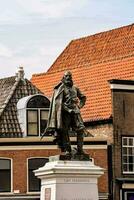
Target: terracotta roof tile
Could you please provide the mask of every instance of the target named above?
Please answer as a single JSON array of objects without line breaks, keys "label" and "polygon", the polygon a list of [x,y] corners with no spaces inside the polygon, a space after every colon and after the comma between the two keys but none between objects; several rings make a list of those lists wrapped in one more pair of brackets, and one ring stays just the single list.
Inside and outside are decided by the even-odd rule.
[{"label": "terracotta roof tile", "polygon": [[110,87],[107,81],[111,79],[134,79],[134,24],[128,26],[90,36],[72,41],[57,59],[54,63],[50,68],[47,73],[37,74],[39,75],[33,75],[32,79],[32,83],[36,85],[46,95],[50,97],[52,94],[53,88],[61,79],[63,75],[63,71],[70,69],[73,75],[73,78],[75,83],[87,97],[87,101],[85,106],[82,110],[82,114],[85,121],[93,121],[105,119],[109,119],[112,113],[111,106],[111,94]]},{"label": "terracotta roof tile", "polygon": [[65,70],[68,69],[77,68],[85,66],[89,66],[91,65],[109,61],[114,60],[121,59],[127,56],[133,55],[134,51],[134,24],[131,25],[112,30],[105,32],[100,33],[83,38],[77,39],[70,42],[69,44],[53,64],[48,71],[48,72]]}]

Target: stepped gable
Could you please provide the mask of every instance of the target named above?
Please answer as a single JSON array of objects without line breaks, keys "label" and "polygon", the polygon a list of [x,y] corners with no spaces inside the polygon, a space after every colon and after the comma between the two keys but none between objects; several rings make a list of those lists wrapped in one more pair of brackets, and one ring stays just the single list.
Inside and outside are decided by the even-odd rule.
[{"label": "stepped gable", "polygon": [[97,34],[83,38],[72,41],[67,47],[61,54],[50,68],[47,73],[37,74],[33,75],[31,81],[44,93],[51,98],[53,88],[61,79],[65,70],[69,70],[72,72],[74,81],[75,83],[87,97],[87,101],[86,104],[82,110],[82,114],[84,121],[91,121],[106,120],[110,118],[112,114],[111,101],[111,94],[110,87],[107,80],[114,79],[127,79],[134,80],[134,24],[127,26],[123,27],[113,30]]},{"label": "stepped gable", "polygon": [[1,96],[0,101],[0,137],[21,137],[23,133],[22,133],[19,122],[18,123],[17,112],[17,104],[18,100],[25,96],[41,93],[41,91],[34,86],[29,80],[20,78],[16,78],[16,76],[12,77],[10,77],[2,79],[0,79],[0,92]]}]

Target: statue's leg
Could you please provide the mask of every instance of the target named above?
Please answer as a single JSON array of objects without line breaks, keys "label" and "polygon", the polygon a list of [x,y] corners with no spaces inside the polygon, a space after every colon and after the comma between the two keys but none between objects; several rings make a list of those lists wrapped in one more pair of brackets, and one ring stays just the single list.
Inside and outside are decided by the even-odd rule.
[{"label": "statue's leg", "polygon": [[54,142],[58,145],[59,148],[63,153],[64,149],[62,138],[62,130],[59,129],[56,131],[57,135],[56,133]]},{"label": "statue's leg", "polygon": [[82,131],[78,131],[77,134],[77,152],[78,154],[82,154],[83,152],[83,131],[81,130]]},{"label": "statue's leg", "polygon": [[68,130],[64,128],[65,129],[58,129],[57,132],[56,139],[55,140],[55,144],[56,142],[59,148],[60,148],[61,152],[71,152],[71,145],[69,136],[68,131]]},{"label": "statue's leg", "polygon": [[70,116],[68,112],[64,111],[63,114],[63,122],[62,137],[61,135],[62,139],[62,142],[64,147],[64,151],[67,152],[71,153],[71,144],[69,135],[70,123],[71,121]]},{"label": "statue's leg", "polygon": [[73,120],[74,118],[74,123],[73,121],[75,130],[77,133],[77,153],[79,154],[83,154],[83,146],[84,132],[85,127],[83,123],[83,121],[81,117],[80,113],[76,114],[75,113]]},{"label": "statue's leg", "polygon": [[65,148],[67,152],[71,153],[71,144],[68,131],[67,128],[63,134],[63,136],[65,143]]}]

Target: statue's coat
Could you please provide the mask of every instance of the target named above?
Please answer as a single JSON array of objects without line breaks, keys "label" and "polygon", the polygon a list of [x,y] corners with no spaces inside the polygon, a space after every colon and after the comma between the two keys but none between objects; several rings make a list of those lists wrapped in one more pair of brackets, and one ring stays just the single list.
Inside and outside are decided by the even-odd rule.
[{"label": "statue's coat", "polygon": [[62,127],[62,103],[63,97],[64,85],[61,83],[59,83],[54,89],[54,91],[51,102],[50,107],[49,115],[48,120],[47,128],[48,130],[51,129],[49,130],[54,129],[61,129]]}]

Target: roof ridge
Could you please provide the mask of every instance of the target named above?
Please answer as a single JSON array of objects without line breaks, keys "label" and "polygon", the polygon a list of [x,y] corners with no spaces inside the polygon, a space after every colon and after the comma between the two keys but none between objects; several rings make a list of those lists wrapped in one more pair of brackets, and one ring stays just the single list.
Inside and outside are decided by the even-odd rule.
[{"label": "roof ridge", "polygon": [[[9,101],[13,95],[16,88],[21,79],[22,78],[19,78],[15,79],[15,83],[14,83],[10,92],[2,106],[0,113],[0,118],[5,109]],[[16,76],[11,76],[15,78]],[[10,78],[12,77],[7,77]],[[4,79],[6,79],[5,77]]]},{"label": "roof ridge", "polygon": [[0,81],[11,78],[15,78],[17,76],[9,76],[11,77],[0,78]]},{"label": "roof ridge", "polygon": [[[21,79],[22,81],[22,78],[20,77],[13,76],[11,77],[3,78],[3,80],[6,79],[15,77],[13,78],[15,78],[15,82],[12,87],[10,92],[3,104],[1,109],[0,110],[0,118],[5,109],[8,103],[12,97]],[[39,90],[37,91],[43,94],[43,92],[39,89],[32,83],[31,82],[30,80],[29,82],[29,80],[25,78],[24,81],[26,81],[26,80],[30,83],[31,83],[36,90]],[[1,78],[0,80],[2,80]]]},{"label": "roof ridge", "polygon": [[101,35],[102,33],[106,33],[118,30],[123,28],[130,27],[134,25],[134,23],[131,24],[122,26],[108,30],[102,31],[98,33],[96,33],[82,37],[74,39],[71,41],[75,41],[84,39],[95,36]]}]

